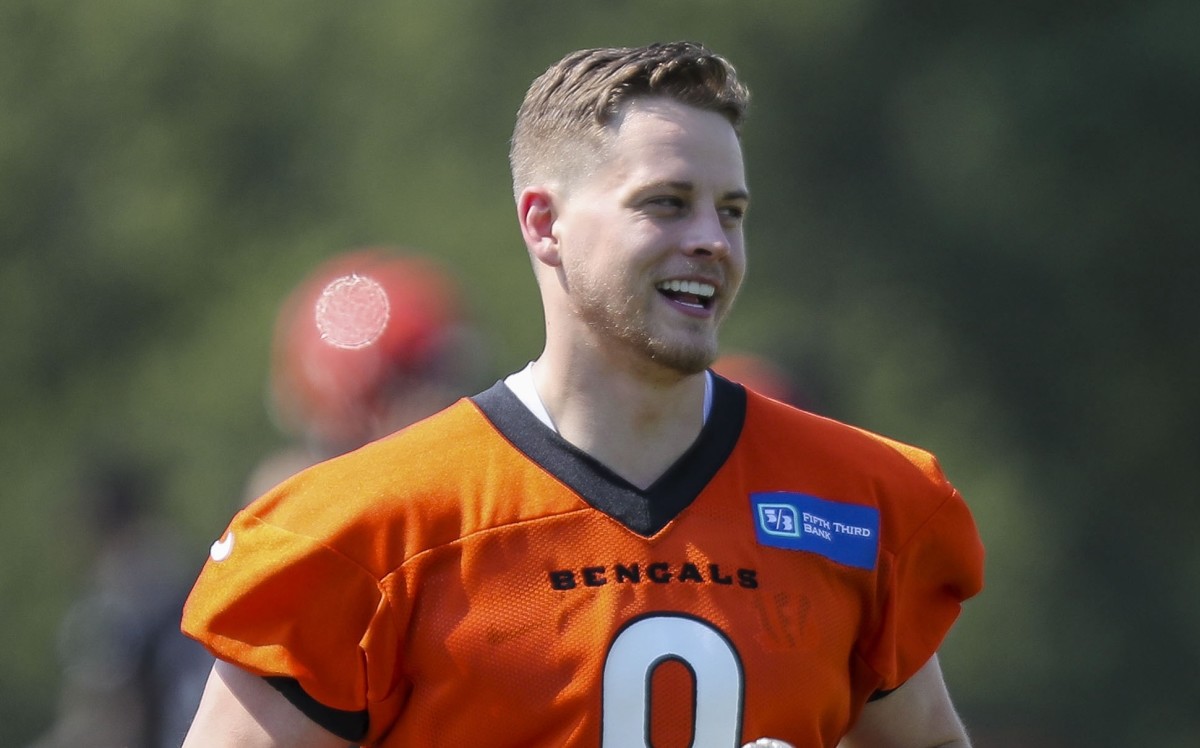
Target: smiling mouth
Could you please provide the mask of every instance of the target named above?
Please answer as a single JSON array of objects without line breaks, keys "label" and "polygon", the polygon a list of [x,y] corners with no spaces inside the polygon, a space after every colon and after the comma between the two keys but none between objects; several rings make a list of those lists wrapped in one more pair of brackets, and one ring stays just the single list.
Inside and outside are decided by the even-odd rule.
[{"label": "smiling mouth", "polygon": [[678,280],[670,280],[659,283],[656,287],[660,294],[679,304],[699,309],[711,309],[715,297],[716,288],[711,284],[698,281]]}]

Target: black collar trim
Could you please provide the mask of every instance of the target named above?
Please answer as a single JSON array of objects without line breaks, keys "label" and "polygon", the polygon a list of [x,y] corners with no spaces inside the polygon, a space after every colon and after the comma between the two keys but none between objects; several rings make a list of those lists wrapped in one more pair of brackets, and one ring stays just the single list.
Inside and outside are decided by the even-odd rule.
[{"label": "black collar trim", "polygon": [[654,535],[691,504],[729,457],[740,436],[745,417],[746,395],[743,387],[714,374],[712,406],[708,419],[694,443],[655,483],[645,490],[639,489],[592,457],[568,442],[540,421],[501,380],[472,399],[498,431],[531,460],[575,491],[592,507],[610,516],[634,532],[647,537]]}]

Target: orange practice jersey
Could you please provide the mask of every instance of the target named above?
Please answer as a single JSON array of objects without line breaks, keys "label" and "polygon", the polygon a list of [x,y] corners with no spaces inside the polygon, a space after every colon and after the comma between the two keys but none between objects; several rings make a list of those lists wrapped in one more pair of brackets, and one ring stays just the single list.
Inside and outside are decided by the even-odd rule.
[{"label": "orange practice jersey", "polygon": [[870,697],[899,686],[932,656],[966,600],[981,588],[983,551],[971,515],[930,454],[781,404],[716,377],[711,415],[693,447],[647,491],[632,486],[543,426],[502,383],[398,434],[296,475],[239,513],[213,551],[187,603],[182,627],[219,657],[263,676],[333,731],[370,746],[440,746],[730,748],[767,735],[803,747],[835,746]]}]

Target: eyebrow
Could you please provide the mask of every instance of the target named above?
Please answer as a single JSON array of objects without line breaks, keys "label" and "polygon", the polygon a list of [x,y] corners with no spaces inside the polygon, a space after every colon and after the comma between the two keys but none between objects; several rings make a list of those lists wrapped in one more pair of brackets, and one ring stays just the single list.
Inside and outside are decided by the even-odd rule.
[{"label": "eyebrow", "polygon": [[[694,191],[695,187],[692,182],[684,181],[664,181],[646,185],[638,190],[639,193],[664,188],[668,188],[679,191],[690,192]],[[726,200],[733,200],[748,201],[750,196],[748,191],[744,189],[737,189],[725,193],[721,195],[721,199]]]},{"label": "eyebrow", "polygon": [[727,200],[733,200],[748,201],[750,196],[748,191],[744,189],[738,189],[725,193],[722,197]]}]

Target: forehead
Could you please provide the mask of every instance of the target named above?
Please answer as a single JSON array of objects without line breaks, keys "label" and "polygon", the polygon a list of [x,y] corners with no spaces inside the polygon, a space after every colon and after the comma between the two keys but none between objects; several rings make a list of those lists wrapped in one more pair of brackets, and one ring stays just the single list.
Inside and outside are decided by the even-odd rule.
[{"label": "forehead", "polygon": [[680,103],[670,99],[654,97],[633,100],[608,124],[609,136],[604,161],[600,172],[606,181],[641,181],[667,179],[709,184],[722,190],[745,189],[744,167],[740,141],[732,125],[721,114]]}]

